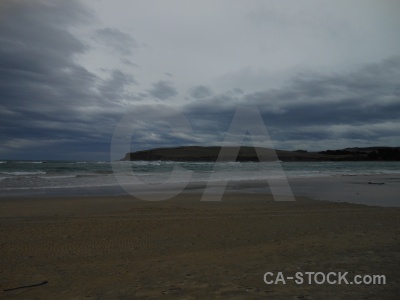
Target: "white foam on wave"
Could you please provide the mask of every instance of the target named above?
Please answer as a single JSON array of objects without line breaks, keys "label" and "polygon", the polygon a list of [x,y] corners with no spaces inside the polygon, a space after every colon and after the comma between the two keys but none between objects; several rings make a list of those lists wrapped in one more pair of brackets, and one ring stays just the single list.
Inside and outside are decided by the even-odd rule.
[{"label": "white foam on wave", "polygon": [[[131,164],[132,165],[141,166],[154,165],[159,166],[161,165],[161,161],[129,161],[127,162]],[[164,164],[168,164],[167,162],[163,162]]]},{"label": "white foam on wave", "polygon": [[10,175],[17,176],[21,176],[38,175],[43,175],[47,173],[43,171],[27,172],[29,171],[16,171],[14,172],[0,172],[0,174]]},{"label": "white foam on wave", "polygon": [[26,187],[28,186],[8,187],[0,187],[0,191],[22,190],[44,190],[49,189],[47,190],[61,189],[65,189],[84,188],[88,188],[113,187],[117,187],[118,185],[119,184],[111,183],[107,183],[105,184],[86,184],[64,185],[43,186],[32,186]]},{"label": "white foam on wave", "polygon": [[39,178],[44,179],[49,179],[47,180],[56,179],[62,179],[71,178],[75,178],[78,176],[76,175],[53,175],[55,176],[51,175],[47,175],[49,176],[39,176]]},{"label": "white foam on wave", "polygon": [[23,164],[41,164],[45,162],[43,161],[15,161],[12,163]]},{"label": "white foam on wave", "polygon": [[45,162],[43,161],[13,161],[13,163],[20,164],[41,164]]}]

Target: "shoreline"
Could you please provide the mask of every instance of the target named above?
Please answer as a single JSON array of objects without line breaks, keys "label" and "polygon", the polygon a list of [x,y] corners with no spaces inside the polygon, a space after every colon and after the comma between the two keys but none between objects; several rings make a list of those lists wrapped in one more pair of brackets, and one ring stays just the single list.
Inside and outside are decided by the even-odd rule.
[{"label": "shoreline", "polygon": [[[324,200],[334,202],[344,202],[361,204],[373,206],[394,207],[400,207],[400,175],[396,174],[375,174],[371,175],[353,175],[288,178],[287,179],[294,196],[304,196],[318,200]],[[123,196],[129,195],[128,192],[118,185],[113,186],[77,187],[61,188],[48,188],[0,190],[0,202],[5,198],[60,197],[82,197]],[[203,193],[207,185],[207,182],[189,182],[189,184],[182,189],[176,184],[150,185],[136,185],[133,196],[140,198],[140,195],[145,195],[153,193],[161,194],[170,192],[175,190],[183,194],[198,193]],[[279,185],[279,180],[270,181],[266,180],[248,180],[246,181],[228,181],[226,186],[225,193],[253,194],[256,193],[271,194],[271,190],[268,186],[269,182],[274,182]],[[219,182],[214,182],[208,186],[218,186]]]}]

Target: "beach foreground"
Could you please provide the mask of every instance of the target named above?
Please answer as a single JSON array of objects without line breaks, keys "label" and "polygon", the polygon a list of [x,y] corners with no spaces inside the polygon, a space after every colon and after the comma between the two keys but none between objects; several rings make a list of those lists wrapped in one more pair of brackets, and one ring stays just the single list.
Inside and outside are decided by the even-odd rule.
[{"label": "beach foreground", "polygon": [[[3,198],[0,202],[1,225],[0,230],[0,298],[21,299],[172,299],[260,299],[268,296],[274,299],[395,299],[400,293],[400,242],[400,209],[318,201],[296,196],[296,202],[274,202],[272,196],[263,194],[226,194],[221,202],[201,202],[201,193],[185,193],[167,201],[155,202],[142,201],[129,196],[81,197]],[[386,285],[307,284],[297,284],[292,280],[275,284],[266,284],[263,277],[266,272],[283,272],[283,276],[294,276],[296,272],[348,272],[347,278],[352,280],[355,275],[386,275]],[[36,287],[4,291],[11,288],[43,282],[49,283]]]}]

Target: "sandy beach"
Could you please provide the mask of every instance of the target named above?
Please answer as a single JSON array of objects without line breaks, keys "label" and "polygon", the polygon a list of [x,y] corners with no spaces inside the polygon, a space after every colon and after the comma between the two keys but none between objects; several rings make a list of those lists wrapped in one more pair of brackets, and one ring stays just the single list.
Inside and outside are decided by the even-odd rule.
[{"label": "sandy beach", "polygon": [[[9,299],[239,299],[259,299],[268,297],[275,299],[394,299],[400,294],[399,264],[400,260],[400,209],[312,200],[305,197],[296,197],[296,202],[275,202],[270,195],[255,193],[226,193],[221,202],[201,202],[201,193],[182,193],[169,201],[151,202],[139,200],[129,196],[77,197],[1,198],[0,203],[1,226],[0,231],[0,298]],[[295,276],[295,272],[348,272],[347,278],[351,281],[355,275],[386,275],[386,285],[309,283],[297,284],[292,280],[275,284],[266,284],[263,277],[266,272],[281,273],[285,276]],[[40,286],[3,291],[9,289],[44,282],[48,283]]]}]

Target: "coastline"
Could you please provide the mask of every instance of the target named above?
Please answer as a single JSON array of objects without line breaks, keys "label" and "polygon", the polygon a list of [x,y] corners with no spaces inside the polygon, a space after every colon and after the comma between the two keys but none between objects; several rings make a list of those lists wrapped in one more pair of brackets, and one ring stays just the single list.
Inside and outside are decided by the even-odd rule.
[{"label": "coastline", "polygon": [[[398,250],[400,221],[400,209],[312,200],[306,197],[296,197],[296,202],[275,202],[271,196],[264,193],[226,193],[220,203],[200,202],[201,194],[192,192],[182,194],[167,201],[152,202],[139,200],[129,196],[110,196],[14,198],[4,198],[0,203],[0,254],[2,267],[0,271],[1,297],[7,299],[46,298],[69,299],[109,299],[133,297],[147,299],[203,298],[226,299],[259,299],[268,295],[276,299],[297,298],[301,299],[343,297],[354,299],[369,297],[376,299],[388,299],[398,296],[400,283],[398,266],[400,259]],[[267,285],[263,280],[264,272],[283,272],[288,276],[300,271],[329,272],[347,272],[351,275],[382,274],[387,277],[386,285],[328,285],[308,284],[298,285],[294,283]],[[47,285],[5,292],[4,289],[48,280]]]},{"label": "coastline", "polygon": [[[289,184],[292,191],[295,196],[303,196],[318,200],[325,200],[333,202],[346,202],[373,206],[396,207],[400,207],[400,174],[370,174],[366,175],[328,176],[287,178]],[[5,198],[62,197],[118,196],[129,195],[128,192],[118,185],[89,187],[53,188],[18,189],[0,190],[0,202]],[[159,184],[150,185],[144,184],[134,185],[135,195],[139,197],[142,194],[157,193],[161,194],[167,192],[175,190],[180,191],[184,194],[193,193],[203,193],[208,182],[191,182],[182,189],[180,185],[173,183],[158,185]],[[248,194],[255,193],[272,194],[268,184],[268,180],[264,180],[252,180],[228,181],[226,186],[225,193]],[[217,181],[209,186],[218,185]],[[275,181],[279,185],[279,180]]]}]

